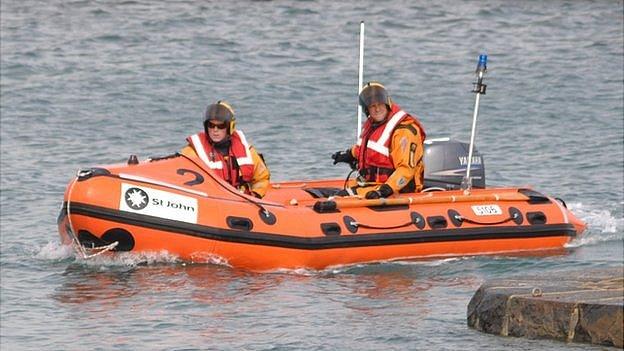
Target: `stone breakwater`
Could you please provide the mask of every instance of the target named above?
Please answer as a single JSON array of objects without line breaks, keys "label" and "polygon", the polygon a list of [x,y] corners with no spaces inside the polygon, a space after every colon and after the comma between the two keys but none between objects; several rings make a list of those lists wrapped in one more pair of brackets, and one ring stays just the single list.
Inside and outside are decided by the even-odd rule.
[{"label": "stone breakwater", "polygon": [[474,295],[467,308],[467,321],[469,326],[483,332],[505,336],[519,336],[531,338],[547,338],[570,342],[575,342],[624,347],[624,267],[600,270],[582,271],[564,271],[535,276],[520,276],[507,279],[498,279],[485,282]]}]

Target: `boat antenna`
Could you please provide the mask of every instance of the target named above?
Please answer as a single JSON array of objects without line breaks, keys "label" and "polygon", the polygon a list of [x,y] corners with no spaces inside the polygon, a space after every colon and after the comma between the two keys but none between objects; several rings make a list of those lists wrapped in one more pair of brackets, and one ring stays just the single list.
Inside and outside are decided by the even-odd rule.
[{"label": "boat antenna", "polygon": [[486,91],[486,86],[483,82],[483,77],[487,69],[487,55],[481,54],[478,60],[478,64],[475,72],[477,76],[477,82],[473,83],[474,85],[472,92],[476,93],[476,97],[474,109],[471,136],[469,147],[469,152],[468,156],[466,174],[461,183],[461,188],[465,194],[469,194],[472,187],[472,182],[470,175],[474,145],[474,141],[476,132],[476,127],[480,98],[481,94],[485,95]]},{"label": "boat antenna", "polygon": [[358,96],[357,113],[357,127],[356,142],[360,138],[362,126],[362,107],[359,103],[359,96],[363,83],[363,71],[364,49],[364,34],[365,26],[364,21],[361,21],[360,24],[359,51],[359,62],[358,87],[357,92]]}]

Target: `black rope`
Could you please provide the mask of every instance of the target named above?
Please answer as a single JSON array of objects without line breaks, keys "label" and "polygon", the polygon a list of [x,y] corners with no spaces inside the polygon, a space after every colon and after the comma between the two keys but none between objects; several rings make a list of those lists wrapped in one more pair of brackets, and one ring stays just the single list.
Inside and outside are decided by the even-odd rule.
[{"label": "black rope", "polygon": [[152,162],[174,158],[178,157],[182,155],[178,152],[176,152],[176,153],[168,155],[163,156],[149,157],[149,162]]},{"label": "black rope", "polygon": [[385,226],[378,226],[368,225],[356,222],[354,224],[355,226],[363,228],[372,229],[396,229],[408,226],[414,224],[413,221],[411,221],[404,224],[384,227]]},{"label": "black rope", "polygon": [[502,224],[513,220],[517,217],[514,215],[507,218],[507,219],[495,222],[481,222],[477,221],[464,217],[460,216],[456,216],[455,218],[463,222],[480,225],[493,225]]},{"label": "black rope", "polygon": [[344,190],[346,191],[347,187],[347,184],[350,178],[354,171],[355,173],[356,169],[352,169],[348,174],[344,182],[343,189]]},{"label": "black rope", "polygon": [[[245,200],[246,201],[255,205],[261,210],[266,217],[270,217],[270,212],[261,204],[249,198],[244,196],[239,192],[224,186],[223,188],[233,194]],[[191,158],[184,154],[179,154],[194,164],[200,169],[204,171],[207,174],[216,181],[215,176],[211,171],[207,171],[203,166]]]}]

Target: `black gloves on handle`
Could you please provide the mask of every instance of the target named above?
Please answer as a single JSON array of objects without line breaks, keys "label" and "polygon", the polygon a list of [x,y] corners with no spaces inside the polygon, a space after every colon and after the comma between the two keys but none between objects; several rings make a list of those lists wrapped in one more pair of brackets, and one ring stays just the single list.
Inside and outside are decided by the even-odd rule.
[{"label": "black gloves on handle", "polygon": [[334,161],[333,164],[335,165],[340,162],[348,163],[352,169],[356,169],[357,160],[352,156],[351,151],[349,149],[345,151],[340,151],[335,153],[331,156]]},{"label": "black gloves on handle", "polygon": [[393,190],[390,186],[386,184],[382,184],[378,190],[373,190],[366,193],[365,198],[368,199],[373,199],[386,198],[393,194]]}]

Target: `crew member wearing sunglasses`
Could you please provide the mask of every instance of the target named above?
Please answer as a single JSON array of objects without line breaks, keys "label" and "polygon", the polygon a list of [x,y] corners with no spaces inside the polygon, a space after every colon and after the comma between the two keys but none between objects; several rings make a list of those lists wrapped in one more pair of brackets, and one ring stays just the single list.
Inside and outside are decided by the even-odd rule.
[{"label": "crew member wearing sunglasses", "polygon": [[254,147],[249,144],[243,132],[235,128],[235,118],[234,111],[228,103],[220,100],[208,106],[204,116],[204,131],[187,137],[188,145],[180,152],[186,156],[199,158],[204,164],[222,178],[242,192],[260,198],[264,197],[269,186],[270,178],[270,173],[263,160]]}]

